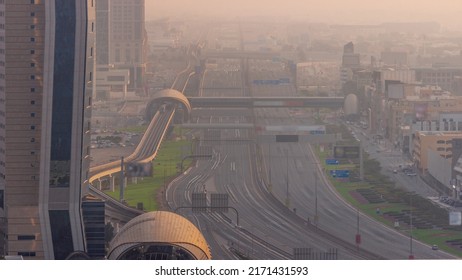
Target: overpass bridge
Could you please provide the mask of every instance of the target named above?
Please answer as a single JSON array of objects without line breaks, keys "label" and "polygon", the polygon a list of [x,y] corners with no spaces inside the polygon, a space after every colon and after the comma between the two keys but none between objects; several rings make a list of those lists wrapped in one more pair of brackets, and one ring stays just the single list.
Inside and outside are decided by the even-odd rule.
[{"label": "overpass bridge", "polygon": [[342,108],[344,103],[344,97],[294,97],[289,97],[188,97],[188,100],[192,108],[214,107],[217,108],[233,108],[237,107],[242,108],[289,107],[336,108]]},{"label": "overpass bridge", "polygon": [[275,58],[278,58],[282,55],[278,52],[272,51],[251,51],[231,50],[208,50],[203,52],[201,56],[205,58],[216,58],[239,59],[258,59],[271,60]]},{"label": "overpass bridge", "polygon": [[187,119],[191,113],[192,109],[201,108],[272,108],[276,107],[297,108],[305,107],[318,108],[327,108],[338,109],[343,107],[345,102],[345,97],[280,97],[187,97],[180,92],[172,89],[167,89],[159,92],[152,96],[151,100],[147,102],[146,113],[146,119],[152,119],[154,112],[157,112],[162,105],[171,103],[180,104],[186,112],[185,119]]}]

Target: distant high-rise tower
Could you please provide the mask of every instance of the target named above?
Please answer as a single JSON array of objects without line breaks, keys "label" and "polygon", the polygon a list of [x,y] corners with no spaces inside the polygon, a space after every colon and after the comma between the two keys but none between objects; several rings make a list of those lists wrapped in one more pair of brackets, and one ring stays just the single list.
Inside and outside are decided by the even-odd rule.
[{"label": "distant high-rise tower", "polygon": [[97,0],[96,3],[96,61],[97,65],[108,65],[109,63],[110,36],[109,30],[110,2],[112,0]]},{"label": "distant high-rise tower", "polygon": [[359,54],[355,54],[354,51],[354,45],[351,41],[345,45],[344,46],[344,50],[342,58],[342,67],[352,68],[356,68],[360,66],[360,58]]},{"label": "distant high-rise tower", "polygon": [[[108,27],[109,35],[107,39],[110,42],[109,47],[109,63],[119,69],[128,69],[130,72],[130,80],[129,89],[141,91],[144,87],[144,79],[146,68],[146,63],[147,37],[145,29],[145,0],[103,0],[101,7],[101,14],[104,18],[104,2],[108,1],[108,18],[109,22]],[[97,36],[103,36],[102,40],[106,40],[106,35],[97,33]],[[100,23],[98,18],[98,25]]]},{"label": "distant high-rise tower", "polygon": [[95,0],[0,0],[0,199],[0,214],[7,222],[6,254],[21,255],[26,258],[45,259],[65,259],[72,251],[85,251],[85,242],[81,208],[81,198],[88,182],[91,102],[94,76],[94,6]]},{"label": "distant high-rise tower", "polygon": [[354,44],[351,42],[350,42],[344,45],[344,54],[354,54]]},{"label": "distant high-rise tower", "polygon": [[358,69],[360,66],[360,58],[359,54],[355,54],[354,51],[354,43],[350,42],[345,45],[344,44],[344,49],[342,59],[342,64],[340,70],[340,77],[342,85],[346,83],[348,81],[352,79],[353,74],[353,70]]}]

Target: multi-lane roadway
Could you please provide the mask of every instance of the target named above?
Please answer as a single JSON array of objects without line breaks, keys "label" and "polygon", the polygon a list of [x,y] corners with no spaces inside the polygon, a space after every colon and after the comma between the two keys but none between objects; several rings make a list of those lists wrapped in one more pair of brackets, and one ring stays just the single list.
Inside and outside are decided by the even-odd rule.
[{"label": "multi-lane roadway", "polygon": [[[223,259],[237,257],[232,252],[237,250],[252,258],[292,258],[293,248],[310,248],[318,253],[336,249],[338,259],[384,258],[389,259],[407,259],[410,254],[411,240],[407,233],[388,228],[359,212],[344,201],[332,187],[317,163],[310,143],[256,143],[254,130],[226,129],[212,132],[196,131],[203,145],[210,145],[214,156],[209,160],[199,160],[195,166],[169,186],[165,196],[172,209],[190,206],[192,193],[206,192],[210,200],[210,193],[228,193],[230,205],[239,211],[239,227],[234,211],[223,215],[215,213],[196,213],[186,208],[181,208],[182,214],[193,220],[204,233],[214,253],[214,258]],[[213,68],[205,71],[200,92],[202,96],[295,96],[294,84],[276,85],[253,85],[252,80],[264,80],[284,78],[291,75],[279,62],[251,60],[245,63],[238,60],[225,60],[215,59]],[[211,110],[201,109],[200,113],[194,113],[192,121],[200,123],[212,123],[223,122],[230,123],[255,122],[260,126],[271,125],[312,124],[312,119],[295,118],[288,109],[267,109]],[[416,258],[425,259],[454,258],[444,252],[432,250],[430,246],[412,240],[412,253]],[[355,236],[358,232],[358,221],[362,241],[358,249],[355,245]],[[232,75],[226,75],[230,68],[234,70]],[[234,86],[242,82],[241,89]]]}]

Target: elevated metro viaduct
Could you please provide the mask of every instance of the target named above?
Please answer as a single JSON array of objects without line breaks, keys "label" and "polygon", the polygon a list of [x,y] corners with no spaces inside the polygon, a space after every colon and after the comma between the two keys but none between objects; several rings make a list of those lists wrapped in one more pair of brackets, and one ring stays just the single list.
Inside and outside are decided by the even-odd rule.
[{"label": "elevated metro viaduct", "polygon": [[257,108],[280,107],[292,107],[331,108],[336,109],[344,107],[345,101],[345,97],[187,97],[182,93],[173,89],[166,89],[160,91],[153,95],[152,99],[147,104],[145,117],[149,120],[153,117],[156,111],[160,109],[162,105],[175,103],[180,104],[185,111],[184,120],[187,121],[193,108],[202,108],[207,107],[212,108]]}]

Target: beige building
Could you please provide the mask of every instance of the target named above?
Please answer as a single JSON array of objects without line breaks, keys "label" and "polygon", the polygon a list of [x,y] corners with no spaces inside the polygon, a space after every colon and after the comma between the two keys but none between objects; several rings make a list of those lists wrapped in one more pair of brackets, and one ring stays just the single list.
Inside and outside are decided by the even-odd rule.
[{"label": "beige building", "polygon": [[454,82],[456,78],[462,76],[462,69],[458,68],[442,67],[438,68],[419,68],[415,69],[416,73],[416,80],[421,82],[425,85],[436,85],[446,90],[453,91],[455,90],[455,86]]},{"label": "beige building", "polygon": [[94,0],[0,0],[0,216],[6,223],[3,233],[7,232],[5,246],[6,254],[32,259],[64,259],[70,252],[85,249],[81,211],[81,201],[82,191],[87,184],[90,138],[90,119],[94,73],[93,67],[94,41]]},{"label": "beige building", "polygon": [[420,131],[415,134],[412,155],[417,168],[422,172],[426,173],[428,169],[428,159],[429,157],[428,152],[429,150],[438,152],[440,157],[447,159],[452,159],[452,143],[453,139],[462,139],[462,132],[459,131],[455,132],[430,132]]},{"label": "beige building", "polygon": [[109,64],[114,66],[119,69],[128,69],[130,72],[130,81],[129,86],[130,90],[135,90],[139,91],[143,89],[146,69],[147,45],[147,37],[145,29],[145,0],[109,0],[108,28],[109,34],[108,38],[109,42]]},{"label": "beige building", "polygon": [[[410,90],[416,87],[414,86],[410,87],[404,84],[404,92],[405,98],[392,100],[390,98],[387,103],[384,111],[387,115],[386,119],[387,135],[388,139],[393,142],[402,142],[403,133],[402,130],[403,126],[410,128],[416,131],[457,131],[462,130],[462,123],[458,123],[462,118],[462,97],[458,96],[442,95],[431,95],[428,90],[421,90],[421,96],[415,96],[415,91]],[[444,116],[451,115],[448,117]]]}]

